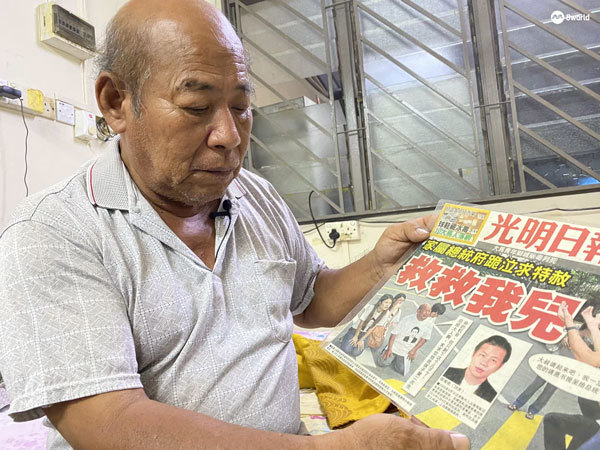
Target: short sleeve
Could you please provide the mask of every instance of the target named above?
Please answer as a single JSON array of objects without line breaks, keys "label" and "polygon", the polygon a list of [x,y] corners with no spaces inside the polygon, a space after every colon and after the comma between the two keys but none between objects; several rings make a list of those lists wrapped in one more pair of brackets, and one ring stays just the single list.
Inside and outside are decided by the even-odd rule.
[{"label": "short sleeve", "polygon": [[421,334],[421,338],[429,340],[431,337],[433,326],[433,321],[430,319],[426,319],[425,323],[423,325],[423,330]]},{"label": "short sleeve", "polygon": [[134,344],[125,301],[112,283],[99,252],[82,238],[82,234],[65,227],[65,231],[59,231],[50,226],[32,221],[17,222],[7,229],[0,239],[0,368],[11,403],[8,414],[16,421],[32,420],[44,415],[43,408],[56,403],[116,390],[142,387],[138,373]]}]

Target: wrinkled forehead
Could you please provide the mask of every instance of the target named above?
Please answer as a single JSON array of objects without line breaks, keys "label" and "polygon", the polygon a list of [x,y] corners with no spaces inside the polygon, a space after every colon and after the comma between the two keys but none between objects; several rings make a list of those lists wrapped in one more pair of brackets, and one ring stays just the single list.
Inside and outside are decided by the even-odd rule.
[{"label": "wrinkled forehead", "polygon": [[246,54],[240,40],[231,26],[226,20],[206,22],[200,24],[196,24],[190,21],[182,21],[170,19],[162,19],[154,22],[149,31],[149,43],[151,47],[150,53],[153,65],[167,67],[171,70],[195,64],[206,67],[208,71],[212,69],[227,70],[238,72],[247,71]]}]

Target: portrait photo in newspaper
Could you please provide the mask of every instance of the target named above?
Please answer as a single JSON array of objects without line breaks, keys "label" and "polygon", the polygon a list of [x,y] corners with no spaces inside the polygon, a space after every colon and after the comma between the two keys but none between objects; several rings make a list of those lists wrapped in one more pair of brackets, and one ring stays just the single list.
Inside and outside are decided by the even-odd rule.
[{"label": "portrait photo in newspaper", "polygon": [[472,428],[476,428],[496,397],[502,390],[521,363],[529,350],[532,344],[483,325],[480,325],[463,345],[442,375],[427,394],[427,398]]}]

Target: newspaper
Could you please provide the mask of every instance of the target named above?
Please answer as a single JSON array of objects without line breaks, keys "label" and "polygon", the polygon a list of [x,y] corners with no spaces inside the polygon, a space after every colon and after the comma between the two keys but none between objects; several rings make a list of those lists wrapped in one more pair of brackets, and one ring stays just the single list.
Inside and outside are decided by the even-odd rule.
[{"label": "newspaper", "polygon": [[[437,209],[439,216],[430,237],[401,259],[392,277],[383,280],[333,331],[324,342],[323,347],[401,409],[431,427],[455,430],[470,437],[472,448],[549,449],[600,448],[600,330],[600,230],[545,219],[492,211],[470,205],[441,202]],[[573,317],[576,328],[566,331],[563,318]]]}]

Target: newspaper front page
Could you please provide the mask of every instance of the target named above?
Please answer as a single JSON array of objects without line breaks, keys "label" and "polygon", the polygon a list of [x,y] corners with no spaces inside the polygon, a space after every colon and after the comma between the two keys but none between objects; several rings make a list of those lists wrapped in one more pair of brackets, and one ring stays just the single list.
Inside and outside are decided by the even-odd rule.
[{"label": "newspaper front page", "polygon": [[[600,448],[600,230],[544,219],[491,211],[470,205],[443,203],[438,207],[439,217],[429,238],[401,261],[392,277],[381,282],[335,329],[323,344],[324,348],[403,410],[432,427],[454,430],[470,436],[472,448],[551,449]],[[571,318],[574,325],[567,330],[565,325]]]}]

